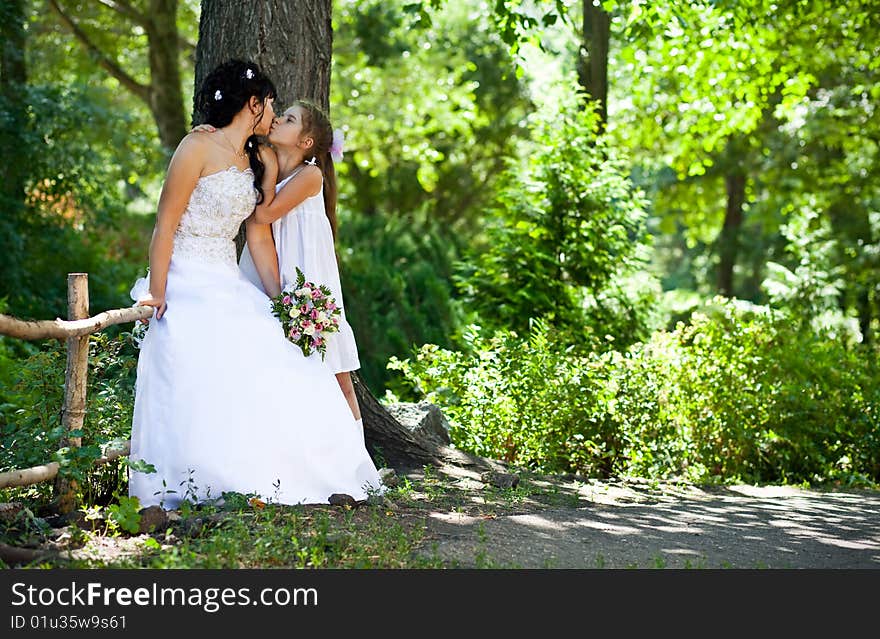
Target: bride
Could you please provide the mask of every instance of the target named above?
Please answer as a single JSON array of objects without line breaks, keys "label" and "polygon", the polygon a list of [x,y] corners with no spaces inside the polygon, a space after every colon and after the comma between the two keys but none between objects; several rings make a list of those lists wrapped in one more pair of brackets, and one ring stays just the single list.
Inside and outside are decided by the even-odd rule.
[{"label": "bride", "polygon": [[[266,134],[273,119],[274,86],[254,63],[232,60],[218,67],[206,78],[196,97],[196,108],[221,135],[187,134],[173,154],[159,201],[157,219],[150,248],[150,272],[137,303],[155,308],[139,355],[130,457],[154,465],[156,473],[131,472],[129,494],[138,497],[142,506],[157,504],[173,509],[184,499],[199,500],[220,497],[223,492],[255,493],[276,503],[326,503],[332,493],[346,493],[360,500],[381,489],[378,473],[335,377],[319,358],[308,358],[284,337],[277,319],[271,315],[269,299],[240,274],[233,240],[242,221],[249,217],[267,188],[274,188],[274,176],[266,174],[255,136]],[[271,295],[279,290],[277,261],[271,241],[261,243],[252,218],[247,224],[250,250],[264,285]]]}]

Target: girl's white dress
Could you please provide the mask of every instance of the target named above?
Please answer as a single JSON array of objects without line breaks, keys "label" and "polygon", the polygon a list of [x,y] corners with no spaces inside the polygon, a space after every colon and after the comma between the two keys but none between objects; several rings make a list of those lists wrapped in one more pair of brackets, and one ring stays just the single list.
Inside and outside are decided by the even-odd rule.
[{"label": "girl's white dress", "polygon": [[[282,288],[292,287],[296,281],[296,268],[301,269],[307,280],[328,287],[341,311],[339,332],[328,334],[324,361],[334,373],[358,370],[360,364],[354,334],[346,319],[342,291],[331,226],[325,212],[322,188],[317,194],[308,198],[272,224],[272,231],[278,257]],[[262,290],[262,285],[248,248],[244,247],[240,261],[240,267],[245,277]],[[276,186],[276,193],[300,171],[301,167]],[[320,359],[320,353],[311,356]]]},{"label": "girl's white dress", "polygon": [[[252,171],[232,168],[199,178],[175,236],[166,290],[167,311],[161,320],[151,319],[139,356],[131,444],[131,458],[155,465],[156,473],[131,472],[129,494],[138,497],[142,506],[158,504],[174,509],[184,497],[199,500],[220,497],[223,492],[255,493],[267,500],[283,503],[326,503],[332,493],[345,493],[362,500],[372,491],[382,490],[378,473],[365,447],[362,429],[357,425],[335,377],[319,358],[307,357],[283,336],[279,321],[271,313],[269,299],[242,276],[235,258],[234,238],[241,222],[252,212],[255,202]],[[131,292],[134,298],[148,291],[149,281],[143,277]]]}]

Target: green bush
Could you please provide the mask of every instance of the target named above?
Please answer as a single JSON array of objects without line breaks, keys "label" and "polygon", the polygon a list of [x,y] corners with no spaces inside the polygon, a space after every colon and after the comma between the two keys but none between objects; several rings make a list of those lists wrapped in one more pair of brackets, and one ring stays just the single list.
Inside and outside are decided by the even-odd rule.
[{"label": "green bush", "polygon": [[[90,503],[105,503],[125,486],[125,459],[95,467],[93,463],[101,454],[102,447],[109,442],[127,440],[130,436],[137,359],[130,333],[123,333],[116,337],[100,333],[90,337],[86,417],[81,433],[82,447],[78,449],[60,448],[64,434],[60,421],[63,402],[66,357],[65,344],[53,341],[34,354],[16,363],[13,383],[0,391],[0,471],[29,467],[55,461],[61,463],[61,473],[77,479],[84,498]],[[22,490],[29,495],[44,500],[50,495],[52,482],[44,482]]]},{"label": "green bush", "polygon": [[699,460],[705,466],[704,475],[758,482],[818,482],[840,478],[880,480],[880,449],[876,442],[880,421],[880,380],[872,352],[848,347],[845,342],[826,333],[797,329],[792,317],[760,306],[741,305],[718,298],[708,312],[693,315],[691,326],[678,328],[675,332],[685,355],[678,380],[682,395],[680,419],[689,424]]},{"label": "green bush", "polygon": [[466,352],[443,350],[434,345],[425,345],[411,358],[404,361],[392,357],[388,368],[400,371],[404,379],[394,387],[404,397],[425,398],[441,406],[450,419],[451,436],[456,445],[471,452],[545,470],[608,474],[621,443],[609,413],[611,399],[608,360],[610,354],[588,357],[574,356],[558,343],[558,334],[542,321],[535,321],[527,340],[512,332],[499,331],[490,337],[484,336],[478,327],[470,326],[463,336],[468,348]]},{"label": "green bush", "polygon": [[548,471],[577,471],[585,474],[687,479],[700,482],[819,483],[830,481],[865,483],[880,481],[880,381],[875,354],[824,334],[798,330],[789,317],[767,308],[718,299],[671,332],[661,331],[624,352],[593,353],[577,357],[544,323],[535,323],[527,340],[503,331],[484,338],[476,328],[467,334],[468,351],[457,353],[426,344],[407,361],[392,359],[389,367],[403,374],[395,389],[404,398],[425,398],[442,406],[451,420],[453,443],[468,451]]},{"label": "green bush", "polygon": [[511,165],[503,176],[483,241],[475,241],[457,272],[457,281],[465,305],[479,317],[478,323],[486,328],[527,333],[530,319],[540,317],[565,334],[564,340],[583,348],[595,345],[594,338],[611,335],[621,347],[647,338],[654,320],[652,311],[660,294],[658,283],[647,276],[647,244],[645,199],[628,178],[628,169],[596,131],[597,119],[592,109],[585,109],[578,93],[570,90],[565,101],[550,112],[533,116],[531,143],[522,152],[528,159],[526,166]]},{"label": "green bush", "polygon": [[386,365],[390,356],[405,356],[415,345],[430,342],[445,347],[451,347],[460,322],[458,310],[452,297],[451,265],[453,249],[435,226],[429,223],[378,216],[353,215],[346,210],[340,228],[340,266],[346,316],[353,329],[361,363],[360,375],[373,393],[381,396],[389,376]]}]

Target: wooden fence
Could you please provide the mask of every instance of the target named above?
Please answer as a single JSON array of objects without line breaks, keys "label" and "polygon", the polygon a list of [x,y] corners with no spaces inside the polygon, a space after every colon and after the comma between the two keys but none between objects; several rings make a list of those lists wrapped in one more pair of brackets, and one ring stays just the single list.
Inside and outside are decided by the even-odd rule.
[{"label": "wooden fence", "polygon": [[[65,433],[71,433],[82,428],[85,416],[88,368],[88,336],[112,325],[131,322],[150,318],[154,310],[150,307],[132,307],[106,311],[89,318],[88,277],[87,273],[70,273],[68,277],[68,320],[25,321],[0,313],[0,334],[26,340],[61,339],[66,340],[67,348],[66,370],[61,421]],[[76,509],[76,485],[74,480],[59,475],[59,463],[53,462],[39,466],[0,473],[0,488],[29,485],[54,479],[54,507],[60,513],[69,513]],[[105,451],[102,457],[95,461],[98,465],[130,453],[130,442],[126,442],[122,447]],[[62,441],[62,446],[81,447],[81,438],[68,435]]]}]

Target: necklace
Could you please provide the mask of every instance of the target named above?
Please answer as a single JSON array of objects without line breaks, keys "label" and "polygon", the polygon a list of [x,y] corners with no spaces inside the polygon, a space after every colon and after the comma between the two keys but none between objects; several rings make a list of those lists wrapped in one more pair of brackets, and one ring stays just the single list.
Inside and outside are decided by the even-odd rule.
[{"label": "necklace", "polygon": [[240,158],[244,159],[248,155],[243,151],[237,151],[236,148],[225,134],[225,132],[221,129],[217,129],[223,136],[232,149],[235,155]]}]

